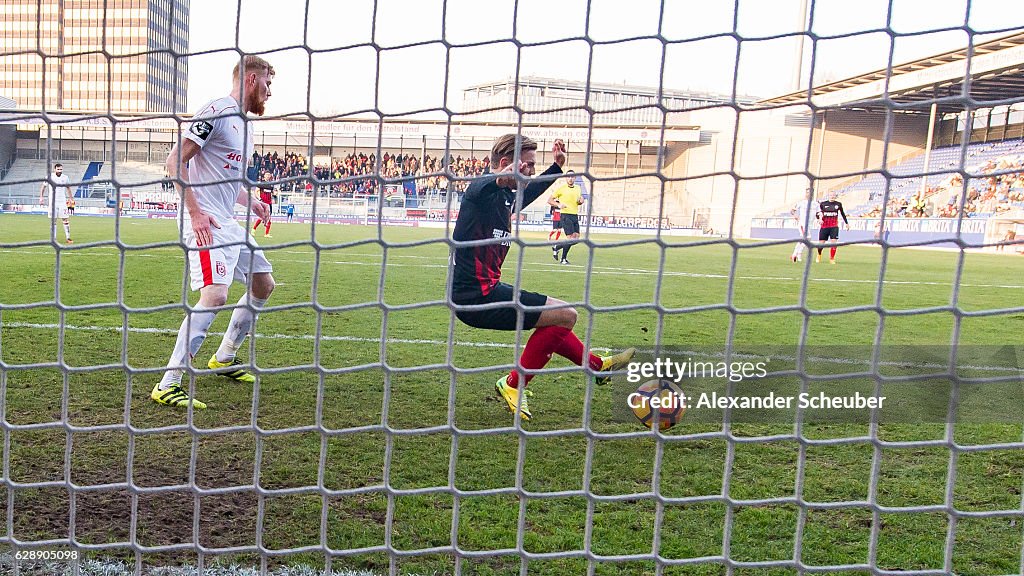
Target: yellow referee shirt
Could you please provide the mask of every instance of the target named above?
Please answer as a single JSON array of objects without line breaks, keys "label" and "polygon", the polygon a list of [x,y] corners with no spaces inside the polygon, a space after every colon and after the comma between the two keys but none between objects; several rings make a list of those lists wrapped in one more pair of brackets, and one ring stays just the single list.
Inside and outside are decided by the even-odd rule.
[{"label": "yellow referee shirt", "polygon": [[564,207],[560,210],[562,214],[578,215],[581,195],[582,195],[582,187],[578,185],[572,186],[564,184],[552,194],[552,198],[561,203]]}]

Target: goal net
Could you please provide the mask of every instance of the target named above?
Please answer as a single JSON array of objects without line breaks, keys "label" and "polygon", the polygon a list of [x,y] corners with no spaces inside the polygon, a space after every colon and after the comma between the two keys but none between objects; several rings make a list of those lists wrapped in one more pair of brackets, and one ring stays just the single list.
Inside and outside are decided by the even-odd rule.
[{"label": "goal net", "polygon": [[[0,118],[0,236],[0,428],[3,434],[0,571],[25,574],[890,574],[1024,574],[1023,386],[1016,337],[1022,327],[1015,231],[1024,218],[1024,130],[1018,90],[1024,22],[1013,5],[998,2],[828,1],[643,2],[427,1],[236,3],[23,0],[4,3],[0,94],[16,101]],[[232,245],[262,251],[273,265],[274,293],[262,306],[236,281],[184,375],[182,387],[209,407],[172,408],[152,401],[185,316],[187,329],[207,312],[190,285],[189,246],[169,211],[130,213],[79,197],[65,231],[59,162],[71,188],[109,185],[121,194],[171,183],[164,168],[173,146],[194,128],[191,112],[232,90],[231,69],[246,55],[258,54],[276,67],[265,116],[250,114],[236,173],[218,181],[273,194],[270,223],[245,208],[235,218],[253,233]],[[549,294],[577,312],[572,332],[600,357],[635,347],[637,355],[600,386],[601,374],[556,355],[542,370],[524,367],[534,308],[516,303],[516,330],[484,330],[461,322],[451,295],[453,250],[507,245],[501,277],[515,292]],[[569,182],[561,174],[511,226],[455,240],[456,222],[476,230],[469,185],[492,170],[491,145],[504,133],[537,141],[536,173],[560,161],[555,141],[564,140],[579,195],[580,238],[553,233],[549,197]],[[208,368],[234,312],[260,312],[237,357],[256,382],[236,382]],[[512,414],[494,382],[510,372],[531,373],[529,422]],[[242,103],[260,87],[243,83]],[[258,261],[243,249],[245,270]]]}]

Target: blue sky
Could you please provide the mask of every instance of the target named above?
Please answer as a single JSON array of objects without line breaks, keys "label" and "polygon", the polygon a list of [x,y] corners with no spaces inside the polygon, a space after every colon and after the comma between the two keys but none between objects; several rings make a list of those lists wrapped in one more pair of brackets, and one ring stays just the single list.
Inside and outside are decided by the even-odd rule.
[{"label": "blue sky", "polygon": [[[319,114],[344,114],[374,107],[391,114],[442,106],[447,94],[449,109],[461,110],[462,89],[470,85],[517,76],[541,76],[576,80],[597,82],[655,86],[663,80],[666,88],[730,93],[738,67],[737,92],[767,97],[791,91],[797,60],[796,37],[772,38],[804,29],[799,0],[590,0],[414,0],[377,0],[376,18],[371,0],[301,0],[241,0],[241,10],[236,2],[191,2],[190,52],[214,52],[190,57],[189,108],[230,91],[230,70],[238,58],[234,48],[266,54],[278,70],[267,112],[272,115],[310,111]],[[812,33],[822,38],[815,43],[806,40],[802,81],[806,87],[812,51],[815,59],[815,84],[884,68],[891,58],[894,64],[962,47],[970,40],[967,30],[937,31],[969,25],[979,42],[994,31],[1024,27],[1024,12],[1015,0],[805,0],[814,7]],[[452,44],[492,43],[448,50],[440,43],[442,37]],[[659,21],[665,42],[654,39],[620,41],[633,37],[659,34]],[[583,37],[610,43],[591,45]],[[544,45],[517,48],[515,42]],[[354,47],[375,41],[378,47]],[[423,45],[398,49],[394,47],[416,43]]]}]

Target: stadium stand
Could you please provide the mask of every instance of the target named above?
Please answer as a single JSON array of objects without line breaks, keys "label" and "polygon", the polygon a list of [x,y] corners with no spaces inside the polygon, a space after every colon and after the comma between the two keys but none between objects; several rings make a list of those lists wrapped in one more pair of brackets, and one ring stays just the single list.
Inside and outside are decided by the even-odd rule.
[{"label": "stadium stand", "polygon": [[[405,205],[413,207],[424,204],[426,197],[445,198],[448,190],[454,190],[453,207],[457,208],[461,192],[469,182],[459,179],[449,182],[444,176],[434,175],[443,170],[442,158],[426,154],[422,163],[418,155],[383,152],[381,158],[381,176],[390,179],[406,178]],[[593,182],[592,213],[634,216],[659,214],[661,207],[662,189],[658,178],[649,177]],[[314,165],[313,172],[316,178],[322,181],[343,181],[320,187],[320,194],[334,198],[346,198],[376,194],[373,179],[346,180],[357,176],[374,174],[375,154],[353,154],[333,159],[331,165]],[[282,182],[280,189],[285,192],[292,192],[302,185],[301,179],[310,171],[307,157],[296,153],[280,154],[270,152],[257,159],[260,181],[299,180]],[[457,178],[469,178],[483,174],[489,167],[489,159],[473,157],[466,158],[457,155],[451,159],[451,170]],[[597,178],[621,177],[621,168],[593,166],[590,172]],[[538,203],[525,213],[547,212],[546,204]]]},{"label": "stadium stand", "polygon": [[[453,181],[436,174],[443,170],[443,150],[381,149],[379,162],[374,149],[354,148],[332,156],[314,156],[312,173],[321,183],[317,189],[320,198],[343,199],[378,195],[376,180],[357,176],[374,174],[376,164],[384,178],[404,181],[389,186],[385,193],[389,206],[419,209],[459,209],[459,194],[469,182],[462,180],[484,173],[489,167],[486,150],[451,151],[450,168],[456,177]],[[677,194],[663,194],[663,183],[658,177],[637,175],[655,171],[656,157],[648,150],[628,154],[596,153],[587,160],[583,155],[574,156],[576,173],[588,172],[594,178],[582,182],[589,198],[588,213],[601,216],[650,217],[661,215],[675,219],[686,212]],[[81,206],[111,206],[115,195],[109,149],[91,140],[83,141],[73,136],[53,143],[55,161],[61,161],[73,182],[92,181],[75,192]],[[126,158],[119,153],[116,178],[122,198],[132,208],[145,208],[151,202],[168,207],[178,201],[174,191],[163,186],[165,143],[153,141]],[[314,184],[308,181],[310,159],[303,153],[283,147],[261,145],[249,164],[258,168],[257,177],[262,181],[279,181],[274,185],[280,199],[296,205],[297,214],[310,213]],[[48,172],[45,143],[25,138],[9,174],[0,180],[0,203],[33,206],[37,204],[39,187]],[[544,202],[538,202],[524,212],[531,221],[544,220],[549,212]],[[456,191],[448,204],[449,190]],[[396,185],[404,189],[404,194],[394,189]]]},{"label": "stadium stand", "polygon": [[[17,159],[11,166],[6,176],[0,183],[0,202],[15,204],[38,204],[40,187],[49,172],[49,164],[44,160]],[[162,165],[133,161],[118,161],[116,181],[120,184],[123,192],[128,192],[139,201],[165,201],[166,191],[159,182],[165,177]],[[105,205],[108,190],[115,189],[110,183],[114,178],[110,163],[61,161],[72,183],[88,181],[93,183],[76,186],[75,195],[81,205]],[[87,180],[91,168],[95,172],[95,176]]]},{"label": "stadium stand", "polygon": [[[925,158],[923,154],[913,157],[890,168],[890,195],[887,211],[889,217],[955,217],[956,213],[945,208],[956,206],[963,188],[963,179],[957,171],[961,164],[961,146],[950,146],[933,150],[929,159],[928,176],[923,176]],[[1018,174],[1012,173],[1024,167],[1024,140],[1008,140],[999,142],[977,143],[968,146],[963,162],[965,172],[979,176],[968,180],[967,190],[969,195],[964,212],[971,217],[983,217],[1008,211],[1019,206],[1024,198],[1022,184]],[[886,181],[882,174],[874,173],[856,183],[838,190],[840,197],[847,198],[859,192],[867,192],[867,201],[851,206],[850,214],[857,216],[876,216],[880,214]],[[922,179],[926,179],[924,198],[920,197]],[[983,176],[994,172],[1001,173],[995,177]],[[914,210],[914,203],[923,205]]]}]

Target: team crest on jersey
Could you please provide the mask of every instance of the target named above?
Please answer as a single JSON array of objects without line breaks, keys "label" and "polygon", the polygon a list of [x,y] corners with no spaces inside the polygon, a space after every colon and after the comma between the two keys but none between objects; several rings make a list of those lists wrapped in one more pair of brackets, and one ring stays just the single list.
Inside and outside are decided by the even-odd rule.
[{"label": "team crest on jersey", "polygon": [[190,131],[198,137],[205,141],[212,132],[213,127],[210,122],[202,121],[192,123]]},{"label": "team crest on jersey", "polygon": [[216,263],[216,271],[217,275],[222,277],[226,275],[226,266],[224,262],[218,261]]}]

